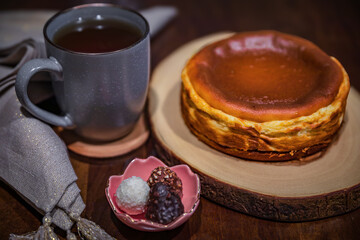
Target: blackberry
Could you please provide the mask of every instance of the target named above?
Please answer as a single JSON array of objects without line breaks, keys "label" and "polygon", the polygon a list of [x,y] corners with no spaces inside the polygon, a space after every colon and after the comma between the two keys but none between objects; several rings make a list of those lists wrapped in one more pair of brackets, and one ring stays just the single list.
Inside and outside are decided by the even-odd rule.
[{"label": "blackberry", "polygon": [[174,192],[182,198],[182,182],[175,172],[170,169],[170,168],[159,166],[152,171],[149,178],[148,178],[147,182],[150,188],[152,188],[156,183],[161,182],[169,186],[170,186],[170,190]]},{"label": "blackberry", "polygon": [[171,190],[169,186],[161,182],[157,182],[150,190],[149,198],[147,206],[147,210],[145,216],[147,219],[161,224],[168,224],[174,220],[184,212],[184,207],[181,201],[180,196],[173,192]]}]

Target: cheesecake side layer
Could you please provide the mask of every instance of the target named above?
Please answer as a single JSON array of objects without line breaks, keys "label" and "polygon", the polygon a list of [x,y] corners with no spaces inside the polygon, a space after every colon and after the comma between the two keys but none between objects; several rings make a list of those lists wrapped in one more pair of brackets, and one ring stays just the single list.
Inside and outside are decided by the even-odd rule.
[{"label": "cheesecake side layer", "polygon": [[181,94],[182,114],[186,124],[193,133],[201,140],[213,147],[223,152],[233,155],[245,158],[258,160],[269,161],[296,159],[310,155],[325,148],[331,142],[333,137],[340,127],[344,116],[347,96],[350,88],[349,78],[345,70],[342,66],[335,58],[331,58],[341,70],[343,79],[335,98],[329,105],[321,108],[309,115],[287,120],[281,120],[258,122],[239,118],[228,114],[218,109],[212,107],[195,91],[187,74],[186,67],[182,73],[182,87]]}]

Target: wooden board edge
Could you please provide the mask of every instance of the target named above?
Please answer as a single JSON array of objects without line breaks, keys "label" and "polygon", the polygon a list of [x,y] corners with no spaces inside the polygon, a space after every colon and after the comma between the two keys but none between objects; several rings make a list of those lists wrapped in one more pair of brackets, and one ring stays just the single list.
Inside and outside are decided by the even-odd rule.
[{"label": "wooden board edge", "polygon": [[[199,176],[201,183],[201,195],[206,198],[219,204],[234,210],[253,216],[265,219],[288,222],[296,222],[317,220],[340,215],[355,210],[360,207],[360,183],[349,188],[324,194],[305,197],[279,197],[267,195],[236,187],[213,178],[190,166],[189,167]],[[150,117],[149,122],[155,149],[161,159],[169,166],[180,164],[187,164],[161,141],[157,135]]]}]

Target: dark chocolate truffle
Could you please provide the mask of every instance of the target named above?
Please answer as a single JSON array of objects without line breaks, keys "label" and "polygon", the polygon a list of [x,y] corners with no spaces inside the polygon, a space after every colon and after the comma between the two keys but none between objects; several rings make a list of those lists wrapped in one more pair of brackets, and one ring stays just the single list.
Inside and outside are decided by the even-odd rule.
[{"label": "dark chocolate truffle", "polygon": [[184,212],[184,207],[179,196],[171,190],[170,186],[161,182],[156,182],[150,191],[149,202],[148,200],[146,215],[145,214],[146,219],[162,224],[168,224],[175,220],[179,216]]}]

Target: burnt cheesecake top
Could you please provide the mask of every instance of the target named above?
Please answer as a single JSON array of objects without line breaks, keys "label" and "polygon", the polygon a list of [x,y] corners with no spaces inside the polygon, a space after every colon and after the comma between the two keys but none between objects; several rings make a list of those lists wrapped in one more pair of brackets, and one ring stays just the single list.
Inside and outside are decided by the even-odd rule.
[{"label": "burnt cheesecake top", "polygon": [[252,121],[261,122],[276,120],[285,120],[312,114],[319,109],[328,105],[334,100],[343,79],[342,70],[334,60],[313,43],[298,37],[274,31],[259,31],[235,34],[230,37],[211,44],[204,47],[189,60],[182,75],[189,79],[195,91],[211,106],[233,116]]}]

